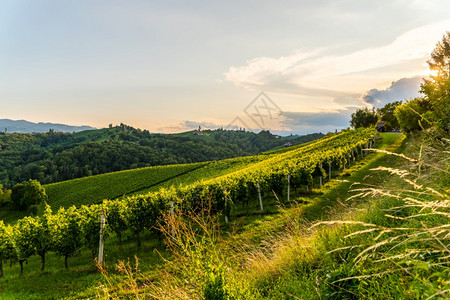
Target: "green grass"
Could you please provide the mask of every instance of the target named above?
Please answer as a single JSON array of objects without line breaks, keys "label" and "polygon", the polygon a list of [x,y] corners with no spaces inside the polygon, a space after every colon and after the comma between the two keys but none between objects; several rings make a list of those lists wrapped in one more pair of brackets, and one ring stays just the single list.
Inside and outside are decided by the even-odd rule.
[{"label": "green grass", "polygon": [[[97,294],[97,288],[104,279],[92,262],[91,252],[85,249],[73,257],[69,257],[69,270],[64,269],[64,258],[50,252],[46,258],[46,267],[45,271],[40,271],[40,259],[36,256],[31,257],[24,266],[24,272],[21,277],[19,264],[15,264],[10,268],[9,263],[4,264],[5,277],[0,279],[0,299],[69,299],[92,298]],[[163,244],[159,242],[157,237],[146,232],[143,237],[144,241],[141,248],[137,248],[134,238],[130,236],[126,236],[121,247],[117,246],[118,240],[114,237],[109,238],[105,244],[105,259],[106,267],[111,274],[116,274],[115,265],[118,259],[134,261],[135,256],[139,257],[140,261],[139,267],[142,273],[148,273],[162,266],[164,262],[162,258],[168,255]]]},{"label": "green grass", "polygon": [[86,205],[100,203],[105,199],[113,199],[128,194],[137,193],[155,186],[157,186],[180,175],[188,173],[206,165],[208,163],[195,163],[193,164],[159,166],[137,169],[116,172],[87,177],[46,185],[45,186],[46,192],[48,196],[48,204],[54,208]]}]

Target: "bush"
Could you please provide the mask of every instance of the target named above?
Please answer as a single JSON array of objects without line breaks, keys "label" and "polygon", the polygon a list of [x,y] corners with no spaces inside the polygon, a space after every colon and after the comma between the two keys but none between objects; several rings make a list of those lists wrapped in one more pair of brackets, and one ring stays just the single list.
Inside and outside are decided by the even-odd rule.
[{"label": "bush", "polygon": [[30,180],[22,184],[23,183],[16,184],[12,189],[11,200],[15,208],[19,210],[27,210],[30,206],[39,204],[43,201],[47,200],[47,196],[45,190],[37,180],[31,180]]},{"label": "bush", "polygon": [[416,99],[409,100],[405,103],[396,107],[394,113],[399,123],[401,130],[405,133],[409,133],[420,130],[423,128],[428,128],[430,125],[429,120],[431,105],[426,99],[420,98],[414,98]]}]

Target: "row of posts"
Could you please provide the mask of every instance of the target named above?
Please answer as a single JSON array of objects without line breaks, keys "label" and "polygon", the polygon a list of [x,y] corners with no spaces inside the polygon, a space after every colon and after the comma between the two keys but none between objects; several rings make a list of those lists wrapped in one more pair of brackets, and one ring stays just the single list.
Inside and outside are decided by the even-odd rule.
[{"label": "row of posts", "polygon": [[[260,183],[258,181],[257,183],[258,197],[260,205],[260,208],[261,212],[264,212],[263,203],[261,193]],[[287,183],[288,181],[287,190],[287,201],[290,202],[290,186],[291,176],[289,173],[287,176]],[[376,141],[376,136],[375,138],[366,143],[366,147],[364,148],[368,149],[372,148]],[[331,180],[331,173],[332,169],[331,162],[330,160],[328,163],[328,179]],[[354,165],[356,161],[355,156],[355,152],[356,151],[352,150],[351,155],[353,163]],[[320,187],[324,186],[323,185],[323,178],[324,177],[320,176],[319,181]],[[363,147],[361,147],[361,157],[364,157],[364,155]],[[225,220],[227,224],[228,222],[228,216],[225,216]],[[307,184],[306,187],[307,191],[309,191],[309,187]],[[344,170],[346,167],[346,165],[344,161]],[[323,167],[323,165],[321,165],[321,170]],[[365,155],[366,157],[368,153],[366,153]]]}]

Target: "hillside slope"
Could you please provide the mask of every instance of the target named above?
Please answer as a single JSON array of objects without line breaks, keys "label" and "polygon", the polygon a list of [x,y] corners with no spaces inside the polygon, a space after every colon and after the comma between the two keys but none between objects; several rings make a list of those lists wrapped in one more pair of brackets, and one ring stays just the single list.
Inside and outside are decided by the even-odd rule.
[{"label": "hillside slope", "polygon": [[60,133],[52,132],[37,134],[5,134],[0,131],[0,184],[10,188],[16,183],[25,181],[31,178],[46,184],[117,171],[161,165],[181,164],[210,161],[252,155],[278,147],[283,147],[286,141],[293,145],[314,140],[323,137],[323,134],[314,134],[297,137],[281,137],[274,135],[267,131],[263,131],[257,134],[252,132],[217,130],[204,130],[201,135],[190,132],[185,134],[153,134],[146,130],[141,130],[122,124],[114,127],[71,133]]},{"label": "hillside slope", "polygon": [[[123,248],[118,247],[115,235],[108,239],[105,247],[109,263],[113,263],[118,259],[132,258],[135,253],[139,256],[141,273],[133,275],[142,283],[138,293],[156,293],[155,288],[160,287],[173,298],[172,290],[157,278],[162,278],[183,282],[196,281],[200,290],[186,292],[202,293],[207,279],[223,267],[228,269],[224,278],[228,287],[234,287],[242,293],[240,298],[253,298],[269,296],[273,298],[286,297],[278,288],[283,289],[278,280],[283,277],[284,267],[298,261],[287,252],[277,254],[278,244],[286,249],[290,248],[289,240],[275,240],[296,232],[302,234],[299,238],[304,239],[306,230],[304,222],[328,219],[340,212],[351,211],[357,202],[346,202],[347,190],[353,184],[371,175],[370,169],[381,164],[392,164],[390,158],[383,153],[369,155],[362,160],[355,163],[351,162],[352,167],[340,172],[342,176],[328,182],[320,190],[318,182],[313,183],[316,187],[307,191],[304,186],[296,191],[292,189],[291,202],[287,202],[285,192],[276,194],[265,192],[262,198],[264,205],[264,212],[259,212],[259,203],[257,197],[252,196],[247,204],[237,202],[233,206],[229,219],[230,223],[226,226],[221,215],[219,224],[213,216],[211,226],[220,226],[220,230],[207,237],[201,235],[201,231],[195,231],[205,243],[189,249],[196,252],[182,253],[184,258],[190,257],[205,264],[187,265],[182,261],[178,263],[178,256],[167,248],[158,242],[157,233],[149,230],[143,233],[143,244],[141,249],[136,248],[131,231],[125,235]],[[135,293],[132,289],[121,289],[128,284],[120,280],[127,279],[110,269],[110,281],[115,283],[108,287],[108,282],[102,280],[102,275],[93,272],[94,268],[90,263],[91,255],[89,250],[83,249],[70,260],[71,272],[63,272],[61,258],[51,252],[47,259],[50,271],[38,272],[40,260],[35,256],[30,257],[22,280],[14,280],[18,270],[17,264],[11,269],[6,269],[6,277],[0,280],[0,291],[8,297],[30,297],[45,298],[51,295],[58,298],[66,297],[70,298],[91,297],[99,291],[97,287],[100,281],[107,285],[108,291],[103,286],[102,291],[126,293]],[[377,147],[399,146],[402,136],[397,134],[383,134],[383,138]],[[182,269],[174,270],[152,249],[157,249],[164,259],[175,260],[175,264]],[[373,183],[380,185],[391,178],[382,174],[373,178]],[[46,285],[46,289],[35,288],[36,280],[55,283]],[[305,248],[296,240],[292,250]],[[68,284],[75,275],[77,283]],[[166,271],[178,277],[167,277]],[[239,284],[233,280],[238,277],[241,279]],[[215,241],[208,241],[209,237],[213,237]],[[177,241],[185,244],[186,239]],[[189,236],[180,233],[180,237]],[[323,252],[318,257],[324,257]],[[191,268],[187,270],[183,266]],[[181,289],[187,288],[182,285]],[[334,172],[333,177],[338,174]]]}]

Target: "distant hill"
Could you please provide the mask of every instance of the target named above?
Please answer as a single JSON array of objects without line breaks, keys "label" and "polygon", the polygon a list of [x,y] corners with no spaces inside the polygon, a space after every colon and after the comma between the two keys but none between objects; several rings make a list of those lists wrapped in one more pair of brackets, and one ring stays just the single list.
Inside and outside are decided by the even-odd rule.
[{"label": "distant hill", "polygon": [[88,126],[74,126],[62,124],[52,123],[41,123],[43,122],[35,123],[24,120],[20,120],[0,119],[0,131],[3,133],[6,128],[8,133],[43,133],[47,132],[51,129],[57,132],[63,132],[67,133],[76,132],[87,130],[92,130],[96,128]]}]

